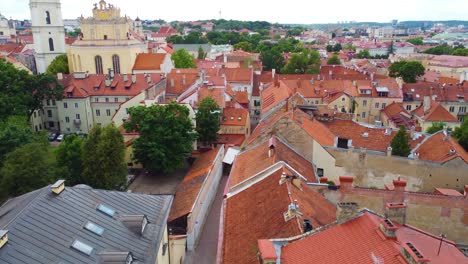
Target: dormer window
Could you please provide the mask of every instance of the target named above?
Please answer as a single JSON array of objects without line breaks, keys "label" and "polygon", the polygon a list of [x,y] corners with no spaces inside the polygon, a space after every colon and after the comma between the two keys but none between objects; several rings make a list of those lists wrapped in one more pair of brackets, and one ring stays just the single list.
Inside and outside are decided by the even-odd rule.
[{"label": "dormer window", "polygon": [[74,95],[73,94],[72,92],[67,92],[67,97],[70,98]]}]

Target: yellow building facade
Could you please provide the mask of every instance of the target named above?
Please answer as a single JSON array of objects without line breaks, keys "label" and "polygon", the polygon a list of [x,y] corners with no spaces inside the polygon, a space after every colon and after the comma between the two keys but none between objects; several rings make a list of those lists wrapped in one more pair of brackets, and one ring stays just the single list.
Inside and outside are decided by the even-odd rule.
[{"label": "yellow building facade", "polygon": [[138,34],[141,30],[141,25],[140,21],[134,21],[127,17],[121,17],[120,13],[120,9],[102,0],[93,7],[93,16],[88,18],[81,18],[81,34],[78,39],[67,48],[67,53],[69,64],[70,72],[87,72],[91,74],[102,74],[107,73],[110,68],[117,74],[131,73],[136,58],[138,53],[147,53],[147,48],[146,43]]}]

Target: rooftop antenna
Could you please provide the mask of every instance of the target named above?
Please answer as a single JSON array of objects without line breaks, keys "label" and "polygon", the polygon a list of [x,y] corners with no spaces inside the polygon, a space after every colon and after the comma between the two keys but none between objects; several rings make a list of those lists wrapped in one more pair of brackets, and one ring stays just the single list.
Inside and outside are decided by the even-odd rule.
[{"label": "rooftop antenna", "polygon": [[439,256],[439,255],[441,248],[443,240],[444,238],[445,240],[446,236],[445,234],[441,234],[440,237],[440,242],[437,255]]}]

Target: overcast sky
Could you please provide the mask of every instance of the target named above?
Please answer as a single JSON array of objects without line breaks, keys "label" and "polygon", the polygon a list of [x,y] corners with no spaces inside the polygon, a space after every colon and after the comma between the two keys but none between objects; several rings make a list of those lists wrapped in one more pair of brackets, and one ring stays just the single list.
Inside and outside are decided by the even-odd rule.
[{"label": "overcast sky", "polygon": [[[122,15],[126,14],[132,18],[138,16],[143,19],[163,19],[167,21],[179,20],[184,21],[221,18],[243,20],[265,20],[270,22],[310,24],[317,23],[335,23],[339,21],[376,22],[388,22],[395,18],[400,21],[411,20],[468,20],[468,0],[393,0],[387,1],[365,0],[332,0],[324,1],[302,0],[281,0],[277,1],[245,0],[176,0],[168,1],[146,0],[115,0],[107,2],[121,8]],[[30,19],[29,0],[0,0],[0,12],[8,18],[21,19]],[[61,0],[63,18],[75,18],[81,15],[90,16],[93,4],[100,0]]]}]

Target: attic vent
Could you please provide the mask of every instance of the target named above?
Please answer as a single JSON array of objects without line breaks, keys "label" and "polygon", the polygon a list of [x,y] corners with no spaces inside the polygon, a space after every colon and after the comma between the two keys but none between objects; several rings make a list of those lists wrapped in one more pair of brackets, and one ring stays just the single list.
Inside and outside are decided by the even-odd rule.
[{"label": "attic vent", "polygon": [[381,231],[385,234],[385,236],[389,238],[393,238],[396,237],[396,232],[397,228],[390,219],[385,219],[381,221],[380,227]]},{"label": "attic vent", "polygon": [[413,88],[411,88],[411,92],[415,92],[415,89]]},{"label": "attic vent", "polygon": [[58,181],[54,183],[51,187],[52,192],[58,195],[59,194],[64,190],[65,186],[64,184],[65,180],[58,180]]},{"label": "attic vent", "polygon": [[148,218],[144,215],[122,215],[121,218],[122,223],[130,230],[136,234],[141,235],[144,233],[145,228],[148,223]]},{"label": "attic vent", "polygon": [[385,131],[385,135],[388,135],[386,136],[391,135],[392,131],[392,129],[390,128],[386,128]]},{"label": "attic vent", "polygon": [[369,136],[368,132],[366,132],[362,134],[362,137],[366,138],[370,137]]},{"label": "attic vent", "polygon": [[420,251],[411,243],[409,242],[407,242],[403,244],[402,254],[406,260],[410,263],[429,263],[429,260],[424,258],[424,257]]},{"label": "attic vent", "polygon": [[8,230],[0,230],[0,250],[8,241]]},{"label": "attic vent", "polygon": [[242,117],[240,116],[238,116],[238,120],[241,121],[242,119]]},{"label": "attic vent", "polygon": [[108,251],[100,253],[101,258],[101,262],[99,263],[106,264],[110,264],[121,263],[130,264],[134,261],[132,254],[129,252]]}]

